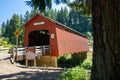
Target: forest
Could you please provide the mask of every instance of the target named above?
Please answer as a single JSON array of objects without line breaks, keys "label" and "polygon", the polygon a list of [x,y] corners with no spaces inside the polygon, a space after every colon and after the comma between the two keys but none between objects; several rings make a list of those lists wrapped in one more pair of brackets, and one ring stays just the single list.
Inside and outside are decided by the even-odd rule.
[{"label": "forest", "polygon": [[24,28],[24,24],[36,14],[39,13],[43,15],[48,17],[49,18],[59,22],[73,29],[74,29],[79,32],[85,35],[90,39],[89,44],[92,45],[92,34],[93,34],[92,30],[92,26],[91,21],[92,23],[92,17],[90,16],[82,16],[84,15],[83,11],[81,11],[77,12],[71,9],[70,11],[68,8],[64,7],[63,9],[63,7],[59,10],[53,9],[51,10],[49,9],[44,12],[39,12],[39,10],[33,9],[29,12],[30,11],[26,11],[24,15],[13,14],[11,19],[9,19],[5,22],[2,23],[1,28],[1,36],[4,41],[1,43],[0,44],[1,45],[10,44],[14,44],[15,46],[15,42],[16,43],[14,34],[13,34],[16,29],[18,29],[20,32],[19,41],[19,45],[22,45],[23,43],[23,38]]},{"label": "forest", "polygon": [[[30,0],[27,5],[38,9],[41,11],[45,11],[43,10],[47,9],[46,12],[42,12],[41,14],[46,16],[72,28],[76,30],[85,35],[91,40],[93,39],[93,43],[92,64],[91,76],[91,80],[119,80],[120,78],[120,34],[120,0],[79,0],[75,0],[70,4],[72,7],[72,9],[74,8],[79,11],[77,12],[73,11],[75,10],[68,10],[65,8],[60,8],[62,9],[58,11],[56,10],[50,10],[47,8],[51,7],[52,0]],[[1,37],[5,37],[3,38],[4,42],[5,40],[11,44],[15,44],[15,38],[13,34],[13,32],[17,29],[19,29],[21,34],[19,38],[19,44],[22,44],[23,36],[23,24],[26,22],[33,16],[37,13],[41,13],[39,11],[33,10],[30,12],[27,11],[24,15],[20,15],[14,14],[11,19],[8,20],[1,25]],[[64,74],[63,77],[69,76],[71,80],[71,73],[72,74],[76,74],[74,75],[75,77],[77,73],[74,73],[78,71],[73,70],[73,72],[71,71],[69,72],[68,70],[68,74]],[[56,4],[63,3],[67,4],[68,1],[69,3],[69,0],[54,0]],[[90,9],[92,17],[90,16],[83,16],[84,14],[85,13],[81,10],[83,9],[89,12]],[[78,67],[74,68],[76,69],[80,69],[78,72],[82,71],[82,69]],[[86,78],[82,79],[72,79],[73,80],[86,80]],[[83,73],[81,74],[85,74],[86,75],[86,74],[83,70]],[[92,29],[92,25],[93,27],[93,32]]]},{"label": "forest", "polygon": [[[16,39],[14,33],[17,28],[20,32],[20,35],[18,39],[19,39],[18,42],[19,46],[22,47],[24,34],[24,24],[34,16],[38,13],[43,15],[47,17],[65,25],[87,36],[89,40],[89,45],[92,45],[93,41],[93,37],[92,24],[92,16],[90,15],[85,16],[83,11],[81,10],[76,12],[75,10],[66,8],[67,7],[63,7],[59,10],[54,10],[49,9],[44,12],[40,12],[39,10],[33,9],[29,12],[30,11],[26,11],[24,15],[13,14],[11,19],[9,19],[5,22],[2,23],[1,28],[1,33],[2,41],[0,42],[0,46],[5,46],[12,45],[12,46],[16,44]],[[65,55],[61,57],[58,57],[58,66],[61,67],[64,65],[64,67],[72,67],[74,67],[70,69],[72,70],[67,70],[67,75],[65,69],[60,76],[62,78],[68,78],[68,80],[76,80],[78,79],[83,80],[87,79],[88,80],[90,79],[90,71],[92,66],[91,57],[90,55],[90,59],[86,59],[85,61],[81,61],[81,62],[78,60],[73,61],[71,57],[71,55]],[[90,54],[91,56],[91,53]],[[67,63],[67,66],[66,65]],[[70,75],[72,76],[69,76]]]}]

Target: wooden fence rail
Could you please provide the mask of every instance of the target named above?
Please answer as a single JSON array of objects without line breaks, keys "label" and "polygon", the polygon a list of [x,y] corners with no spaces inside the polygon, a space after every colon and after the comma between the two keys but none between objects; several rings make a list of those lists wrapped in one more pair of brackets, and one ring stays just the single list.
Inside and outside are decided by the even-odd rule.
[{"label": "wooden fence rail", "polygon": [[39,57],[39,59],[41,55],[49,55],[50,53],[50,46],[48,45],[44,45],[46,46],[40,46],[26,47],[20,47],[22,48],[18,47],[18,48],[15,47],[11,50],[13,50],[12,53],[13,51],[12,55],[13,54],[12,58],[13,57],[15,61],[20,60],[21,60],[25,59],[26,51],[27,48],[35,48],[35,53],[36,57]]}]

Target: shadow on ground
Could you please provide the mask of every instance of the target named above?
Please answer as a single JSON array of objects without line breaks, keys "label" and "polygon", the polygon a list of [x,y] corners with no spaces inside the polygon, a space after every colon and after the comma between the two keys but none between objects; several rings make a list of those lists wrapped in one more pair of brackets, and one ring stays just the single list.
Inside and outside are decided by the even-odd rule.
[{"label": "shadow on ground", "polygon": [[4,75],[0,76],[0,80],[60,80],[59,77],[59,76],[61,72],[57,72],[47,71],[26,71],[28,72],[23,71],[23,72],[16,73],[14,74]]}]

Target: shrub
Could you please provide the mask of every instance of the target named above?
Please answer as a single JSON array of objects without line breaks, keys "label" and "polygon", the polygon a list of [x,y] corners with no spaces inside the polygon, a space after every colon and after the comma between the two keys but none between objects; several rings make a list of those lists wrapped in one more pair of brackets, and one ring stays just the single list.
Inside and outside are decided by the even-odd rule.
[{"label": "shrub", "polygon": [[63,56],[62,56],[58,58],[58,66],[63,67],[64,67],[65,61],[66,63],[66,58]]},{"label": "shrub", "polygon": [[92,61],[90,60],[86,60],[88,59],[84,60],[84,61],[81,66],[86,69],[91,69],[92,67]]},{"label": "shrub", "polygon": [[66,54],[66,55],[58,57],[58,66],[61,67],[70,67],[74,64],[72,64],[71,54]]},{"label": "shrub", "polygon": [[8,42],[6,41],[2,41],[2,43],[5,47],[6,46]]},{"label": "shrub", "polygon": [[2,43],[0,41],[0,46],[2,46]]},{"label": "shrub", "polygon": [[61,75],[59,76],[63,79],[68,80],[90,80],[90,73],[86,70],[84,68],[80,67],[76,66],[78,67],[75,67],[67,71],[63,71]]},{"label": "shrub", "polygon": [[2,40],[0,42],[0,46],[9,47],[7,48],[14,46],[11,44],[9,44],[9,39],[7,38],[2,37]]},{"label": "shrub", "polygon": [[86,58],[87,57],[87,53],[85,52],[81,52],[81,53],[67,54],[63,56],[59,57],[58,58],[58,66],[60,67],[64,67],[68,68],[78,66],[83,63],[83,62]]}]

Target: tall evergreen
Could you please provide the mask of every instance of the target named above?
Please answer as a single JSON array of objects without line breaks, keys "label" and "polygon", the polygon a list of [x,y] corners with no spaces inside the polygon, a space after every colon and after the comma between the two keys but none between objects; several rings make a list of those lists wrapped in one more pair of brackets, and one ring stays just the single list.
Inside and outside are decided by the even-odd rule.
[{"label": "tall evergreen", "polygon": [[90,17],[88,17],[82,16],[83,12],[82,11],[76,12],[73,10],[71,10],[69,14],[69,23],[68,21],[69,24],[67,25],[76,30],[77,30],[77,31],[82,33],[85,34],[88,32],[91,32],[92,34],[92,26],[91,22],[92,18]]},{"label": "tall evergreen", "polygon": [[23,38],[24,34],[23,36],[24,32],[24,29],[23,31],[24,27],[23,25],[25,24],[24,19],[22,15],[20,15],[20,26],[19,30],[20,32],[19,41],[18,41],[21,46],[23,43]]},{"label": "tall evergreen", "polygon": [[7,33],[6,37],[8,37],[10,42],[14,44],[15,44],[15,39],[14,34],[13,34],[16,29],[20,29],[20,19],[18,15],[16,14],[14,14],[10,20],[10,21]]},{"label": "tall evergreen", "polygon": [[7,19],[5,31],[4,34],[5,34],[4,37],[9,37],[7,35],[9,31],[9,27],[10,21],[8,20]]},{"label": "tall evergreen", "polygon": [[24,16],[24,22],[26,22],[30,19],[30,15],[29,11],[26,11],[25,15]]},{"label": "tall evergreen", "polygon": [[1,35],[4,36],[5,36],[6,26],[4,21],[1,26],[2,26],[1,31]]},{"label": "tall evergreen", "polygon": [[[49,18],[57,21],[63,24],[76,30],[79,32],[80,32],[88,36],[89,38],[90,36],[88,35],[92,35],[89,33],[93,33],[92,32],[91,17],[86,17],[82,16],[83,14],[83,12],[82,11],[76,12],[73,10],[67,11],[69,10],[65,7],[66,8],[61,8],[61,10],[59,10],[59,11],[55,9],[56,10],[53,10],[47,9],[46,12],[42,12],[41,14],[48,17]],[[21,15],[19,15],[13,14],[12,18],[9,20],[6,21],[8,22],[4,22],[1,26],[2,26],[2,36],[7,37],[9,38],[9,42],[12,43],[16,44],[15,43],[15,38],[13,34],[13,31],[14,33],[15,29],[19,29],[20,31],[19,44],[22,44],[23,42],[23,36],[24,32],[23,28],[24,30],[23,24],[24,24],[31,18],[38,13],[41,13],[37,10],[36,10],[32,9],[34,10],[29,11],[31,12],[27,11],[26,12],[23,16]]]},{"label": "tall evergreen", "polygon": [[32,9],[30,13],[29,19],[30,18],[32,18],[34,16],[38,13],[40,12],[36,9]]}]

